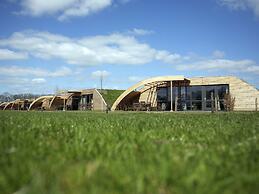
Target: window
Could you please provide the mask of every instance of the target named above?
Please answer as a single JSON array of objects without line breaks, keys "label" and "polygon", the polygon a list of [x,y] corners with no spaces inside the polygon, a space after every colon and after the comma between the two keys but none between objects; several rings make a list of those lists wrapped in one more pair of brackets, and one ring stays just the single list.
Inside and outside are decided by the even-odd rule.
[{"label": "window", "polygon": [[202,110],[202,101],[192,101],[192,110]]},{"label": "window", "polygon": [[191,100],[191,88],[189,87],[185,87],[186,89],[186,100]]},{"label": "window", "polygon": [[222,100],[223,100],[226,93],[228,93],[228,85],[218,85],[217,87],[217,91],[219,99]]},{"label": "window", "polygon": [[215,86],[205,86],[206,96],[206,100],[211,100],[211,98],[215,98]]},{"label": "window", "polygon": [[191,89],[192,100],[202,100],[202,86],[192,86]]},{"label": "window", "polygon": [[168,89],[164,87],[163,88],[159,88],[158,92],[157,93],[157,101],[160,102],[167,102],[168,100]]},{"label": "window", "polygon": [[[185,86],[173,87],[172,90],[172,99],[173,111],[175,108],[175,101],[177,96],[177,110],[181,111],[181,110],[185,111],[186,110],[204,110],[208,111],[215,105],[212,103],[215,103],[214,99],[218,96],[219,100],[218,104],[219,110],[224,110],[224,98],[225,94],[229,92],[229,85],[225,84],[221,84],[223,85],[207,85],[189,86]],[[167,107],[167,110],[170,110],[171,106],[171,88],[169,87],[161,87],[163,88],[158,88],[157,93],[157,98],[158,106],[161,106],[162,103],[165,103]],[[210,98],[213,97],[213,100]]]}]

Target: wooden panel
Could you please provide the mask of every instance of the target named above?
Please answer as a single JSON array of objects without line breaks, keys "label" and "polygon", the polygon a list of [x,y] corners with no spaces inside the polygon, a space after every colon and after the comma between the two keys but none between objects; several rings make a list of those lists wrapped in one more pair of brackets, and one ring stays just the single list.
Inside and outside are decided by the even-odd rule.
[{"label": "wooden panel", "polygon": [[235,106],[234,110],[243,111],[241,110],[247,111],[251,111],[255,110],[255,99],[259,97],[259,91],[254,87],[242,80],[238,78],[231,76],[223,76],[221,77],[202,77],[190,78],[191,82],[190,86],[191,85],[203,85],[224,84],[229,84],[230,90],[231,95],[237,100],[235,102]]}]

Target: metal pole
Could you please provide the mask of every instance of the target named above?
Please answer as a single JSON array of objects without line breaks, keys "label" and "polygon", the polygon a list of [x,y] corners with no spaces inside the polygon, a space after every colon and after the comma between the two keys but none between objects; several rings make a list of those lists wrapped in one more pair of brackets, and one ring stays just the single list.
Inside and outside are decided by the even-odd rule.
[{"label": "metal pole", "polygon": [[171,97],[170,95],[171,101],[171,110],[170,110],[172,113],[173,109],[173,101],[172,88],[172,81],[170,81],[170,93]]},{"label": "metal pole", "polygon": [[101,80],[101,92],[102,94],[102,90],[103,80],[103,74],[101,72],[100,82]]}]

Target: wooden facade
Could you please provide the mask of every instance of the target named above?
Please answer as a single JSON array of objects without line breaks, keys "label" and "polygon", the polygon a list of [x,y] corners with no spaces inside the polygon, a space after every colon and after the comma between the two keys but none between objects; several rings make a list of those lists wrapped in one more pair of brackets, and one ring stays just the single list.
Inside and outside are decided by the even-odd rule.
[{"label": "wooden facade", "polygon": [[[150,104],[151,109],[156,110],[160,110],[164,107],[159,107],[158,94],[159,89],[167,87],[169,94],[171,89],[177,87],[181,88],[186,86],[190,88],[195,86],[206,87],[219,86],[223,85],[228,87],[228,92],[235,100],[234,111],[254,111],[258,108],[259,91],[255,87],[240,79],[236,77],[232,76],[201,77],[187,78],[183,76],[166,76],[164,77],[157,77],[144,80],[136,84],[125,91],[115,102],[112,107],[112,110],[122,110],[123,105],[128,105],[130,100],[130,96],[132,92],[138,91],[140,93],[139,98],[134,100],[135,104],[132,104],[133,110],[137,102],[141,104]],[[171,105],[168,105],[171,111],[177,110],[177,103],[179,99],[172,98],[173,95],[171,90],[170,100]],[[211,110],[209,109],[204,108],[200,110]],[[202,98],[207,98],[203,94]],[[218,106],[217,102],[214,106]]]}]

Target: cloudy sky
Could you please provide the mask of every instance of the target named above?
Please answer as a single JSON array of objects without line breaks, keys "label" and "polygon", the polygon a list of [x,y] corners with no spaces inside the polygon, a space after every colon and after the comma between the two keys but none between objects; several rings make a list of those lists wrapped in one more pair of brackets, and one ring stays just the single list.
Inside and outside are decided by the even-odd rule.
[{"label": "cloudy sky", "polygon": [[100,87],[100,75],[104,77],[104,88],[124,89],[137,82],[148,77],[164,75],[183,75],[187,77],[221,75],[234,75],[243,79],[259,88],[259,0],[54,0],[50,1],[36,0],[0,0],[0,93],[4,92],[19,93],[25,92],[40,93],[51,93],[57,89],[71,89],[96,88]]}]

